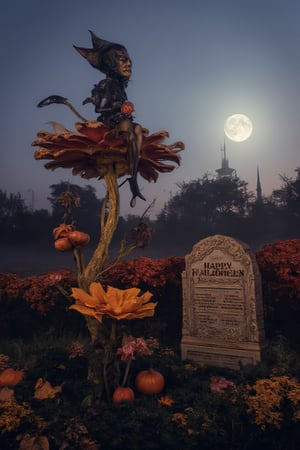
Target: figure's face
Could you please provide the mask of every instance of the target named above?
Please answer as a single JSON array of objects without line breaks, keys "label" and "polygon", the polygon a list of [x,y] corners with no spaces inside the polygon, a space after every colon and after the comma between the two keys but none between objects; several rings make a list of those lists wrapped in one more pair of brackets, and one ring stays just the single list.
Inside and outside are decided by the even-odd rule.
[{"label": "figure's face", "polygon": [[115,52],[116,54],[116,58],[117,66],[116,70],[119,75],[127,79],[129,79],[131,75],[132,71],[132,63],[126,50],[119,50]]}]

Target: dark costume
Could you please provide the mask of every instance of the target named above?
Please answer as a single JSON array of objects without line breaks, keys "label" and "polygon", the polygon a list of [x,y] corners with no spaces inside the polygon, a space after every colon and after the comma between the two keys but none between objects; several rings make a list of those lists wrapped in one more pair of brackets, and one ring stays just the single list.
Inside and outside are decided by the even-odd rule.
[{"label": "dark costume", "polygon": [[107,125],[112,126],[117,125],[122,120],[128,119],[125,115],[121,113],[121,107],[124,102],[127,101],[127,96],[125,90],[124,81],[120,79],[114,79],[109,77],[100,81],[94,88],[91,93],[92,95],[86,99],[83,103],[84,104],[91,102],[95,105],[95,112],[102,114],[97,119]]},{"label": "dark costume", "polygon": [[128,179],[132,195],[130,205],[134,207],[136,196],[145,200],[139,189],[137,182],[138,163],[142,137],[142,130],[140,126],[133,122],[132,114],[122,112],[122,107],[127,101],[127,96],[125,91],[131,72],[131,61],[128,55],[126,48],[122,45],[109,42],[97,37],[94,33],[90,32],[92,38],[93,48],[89,49],[77,47],[74,48],[95,68],[106,74],[106,79],[100,81],[93,89],[90,97],[84,100],[83,104],[92,103],[95,105],[95,111],[101,114],[96,119],[111,127],[115,127],[117,133],[125,133],[128,145],[128,158],[131,175]]}]

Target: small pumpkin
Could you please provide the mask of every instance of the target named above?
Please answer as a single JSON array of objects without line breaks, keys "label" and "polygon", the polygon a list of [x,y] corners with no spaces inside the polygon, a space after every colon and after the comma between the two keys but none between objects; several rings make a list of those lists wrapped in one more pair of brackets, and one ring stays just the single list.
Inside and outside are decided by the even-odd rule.
[{"label": "small pumpkin", "polygon": [[112,398],[112,399],[114,403],[118,403],[124,401],[133,401],[135,398],[134,391],[129,387],[117,387],[114,392]]},{"label": "small pumpkin", "polygon": [[54,243],[54,246],[56,250],[63,252],[65,251],[69,251],[73,249],[73,245],[70,240],[66,237],[65,237],[57,239]]},{"label": "small pumpkin", "polygon": [[137,389],[140,393],[148,395],[157,394],[161,392],[164,388],[165,383],[164,376],[159,372],[150,368],[149,370],[144,370],[138,373],[136,377],[135,383]]},{"label": "small pumpkin", "polygon": [[121,112],[125,115],[129,117],[131,116],[134,110],[134,104],[131,102],[127,101],[123,103],[121,107]]},{"label": "small pumpkin", "polygon": [[24,371],[22,370],[15,370],[11,368],[7,368],[1,373],[0,378],[0,385],[1,387],[6,386],[14,386],[20,382],[23,379],[24,375]]},{"label": "small pumpkin", "polygon": [[76,230],[73,231],[69,232],[67,235],[67,237],[74,246],[85,245],[89,244],[90,238],[89,234]]}]

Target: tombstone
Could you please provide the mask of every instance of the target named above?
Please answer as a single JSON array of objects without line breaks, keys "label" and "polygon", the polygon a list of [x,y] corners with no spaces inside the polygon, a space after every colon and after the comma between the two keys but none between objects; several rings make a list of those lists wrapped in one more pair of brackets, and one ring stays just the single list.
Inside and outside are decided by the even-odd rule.
[{"label": "tombstone", "polygon": [[183,322],[181,346],[182,359],[189,359],[200,365],[207,365],[239,369],[240,365],[254,364],[261,360],[261,351],[265,344],[261,279],[255,256],[247,245],[230,237],[216,235],[202,240],[193,247],[192,252],[185,257],[185,270],[182,274],[183,290]]}]

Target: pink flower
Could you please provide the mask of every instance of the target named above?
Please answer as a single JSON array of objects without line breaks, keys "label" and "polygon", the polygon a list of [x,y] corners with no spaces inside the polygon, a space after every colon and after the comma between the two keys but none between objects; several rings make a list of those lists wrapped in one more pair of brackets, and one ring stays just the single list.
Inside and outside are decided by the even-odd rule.
[{"label": "pink flower", "polygon": [[121,357],[121,361],[126,361],[135,359],[134,353],[141,355],[148,355],[152,354],[146,343],[144,339],[140,338],[138,338],[129,341],[117,350],[117,354],[122,356]]},{"label": "pink flower", "polygon": [[214,392],[222,393],[227,388],[235,385],[232,381],[225,379],[227,378],[214,376],[209,380],[211,380],[210,387],[211,391]]},{"label": "pink flower", "polygon": [[48,275],[48,281],[49,285],[55,285],[59,283],[62,279],[62,277],[61,273],[57,272],[53,272]]}]

